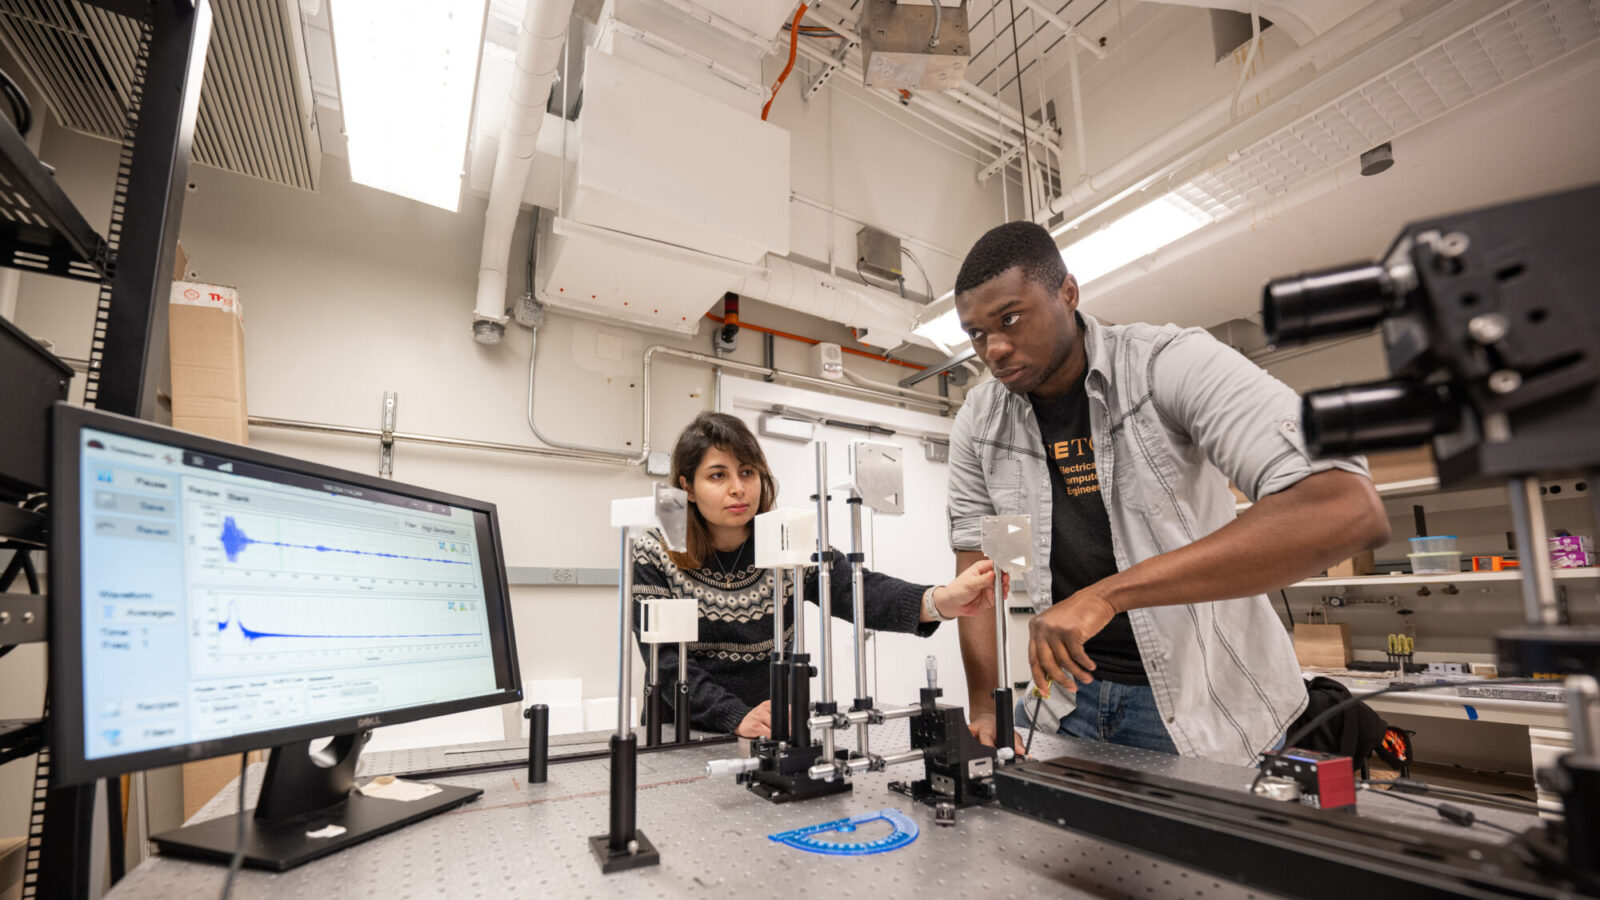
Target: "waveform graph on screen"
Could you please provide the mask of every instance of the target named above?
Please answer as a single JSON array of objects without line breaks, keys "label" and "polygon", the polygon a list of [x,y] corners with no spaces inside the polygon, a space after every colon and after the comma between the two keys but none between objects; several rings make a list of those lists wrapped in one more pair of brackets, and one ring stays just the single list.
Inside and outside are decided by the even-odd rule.
[{"label": "waveform graph on screen", "polygon": [[189,539],[202,578],[266,577],[271,579],[307,582],[352,581],[395,584],[469,585],[478,583],[476,546],[456,534],[434,535],[419,533],[416,523],[397,516],[352,512],[348,523],[326,517],[260,511],[216,504],[192,503]]},{"label": "waveform graph on screen", "polygon": [[194,663],[197,676],[210,677],[245,675],[262,668],[281,671],[286,663],[302,663],[311,668],[392,663],[478,656],[489,650],[487,620],[482,600],[420,595],[364,595],[203,590],[193,608]]}]

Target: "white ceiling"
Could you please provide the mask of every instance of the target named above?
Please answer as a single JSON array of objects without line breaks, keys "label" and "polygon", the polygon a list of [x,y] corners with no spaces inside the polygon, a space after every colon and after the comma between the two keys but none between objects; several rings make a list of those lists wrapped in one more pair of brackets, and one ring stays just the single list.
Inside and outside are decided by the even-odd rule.
[{"label": "white ceiling", "polygon": [[1363,179],[1349,162],[1349,176],[1334,190],[1203,249],[1144,272],[1139,262],[1084,289],[1084,309],[1112,321],[1172,321],[1188,325],[1210,325],[1259,312],[1261,286],[1267,278],[1379,256],[1407,221],[1600,181],[1600,55],[1590,54],[1566,72],[1517,82],[1393,143],[1397,163],[1385,173]]}]

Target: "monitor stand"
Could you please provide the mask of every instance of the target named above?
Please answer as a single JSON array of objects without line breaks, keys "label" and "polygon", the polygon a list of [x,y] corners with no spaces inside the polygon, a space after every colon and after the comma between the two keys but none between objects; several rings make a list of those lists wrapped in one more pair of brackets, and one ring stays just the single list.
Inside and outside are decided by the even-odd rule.
[{"label": "monitor stand", "polygon": [[[327,747],[312,753],[309,741],[294,742],[272,749],[254,813],[244,813],[244,865],[281,872],[467,803],[482,794],[481,789],[437,785],[441,791],[418,800],[402,801],[369,797],[354,790],[356,764],[368,734],[339,735]],[[237,848],[239,814],[230,814],[156,835],[152,838],[163,855],[229,862]]]}]

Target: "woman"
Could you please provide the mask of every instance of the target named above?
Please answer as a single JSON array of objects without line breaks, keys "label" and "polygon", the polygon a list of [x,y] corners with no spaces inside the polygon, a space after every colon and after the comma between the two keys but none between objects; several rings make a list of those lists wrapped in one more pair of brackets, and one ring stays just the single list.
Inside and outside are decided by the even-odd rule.
[{"label": "woman", "polygon": [[[689,645],[688,676],[692,726],[705,730],[756,738],[770,735],[769,663],[773,644],[774,573],[755,567],[752,519],[775,505],[776,486],[756,438],[741,420],[728,414],[702,413],[680,435],[672,455],[671,478],[690,498],[686,553],[668,551],[655,531],[635,542],[633,592],[636,601],[656,597],[695,597],[700,605],[699,641]],[[944,586],[916,585],[870,571],[864,573],[867,627],[930,636],[941,621],[988,610],[993,602],[992,564],[984,559]],[[835,553],[832,574],[833,613],[846,620],[851,619],[851,575],[843,554]],[[677,680],[677,645],[661,646],[658,684]],[[817,602],[817,570],[805,570],[805,599]],[[793,630],[793,584],[783,599],[789,636]]]}]

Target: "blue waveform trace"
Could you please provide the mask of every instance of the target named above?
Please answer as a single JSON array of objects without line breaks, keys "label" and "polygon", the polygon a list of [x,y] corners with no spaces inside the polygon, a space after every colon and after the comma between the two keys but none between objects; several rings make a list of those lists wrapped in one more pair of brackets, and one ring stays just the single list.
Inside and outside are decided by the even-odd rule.
[{"label": "blue waveform trace", "polygon": [[228,562],[236,562],[240,553],[250,545],[274,546],[292,549],[311,550],[322,553],[336,553],[447,564],[472,565],[471,561],[415,556],[400,554],[333,547],[320,544],[313,545],[255,539],[246,534],[237,524],[233,517],[227,516],[224,521],[220,539]]},{"label": "blue waveform trace", "polygon": [[253,629],[243,623],[239,615],[236,603],[229,601],[228,616],[217,623],[218,633],[226,632],[230,626],[234,626],[246,640],[252,642],[264,638],[335,639],[432,639],[458,637],[483,637],[480,631],[449,633],[380,634],[326,634],[264,631]]}]

